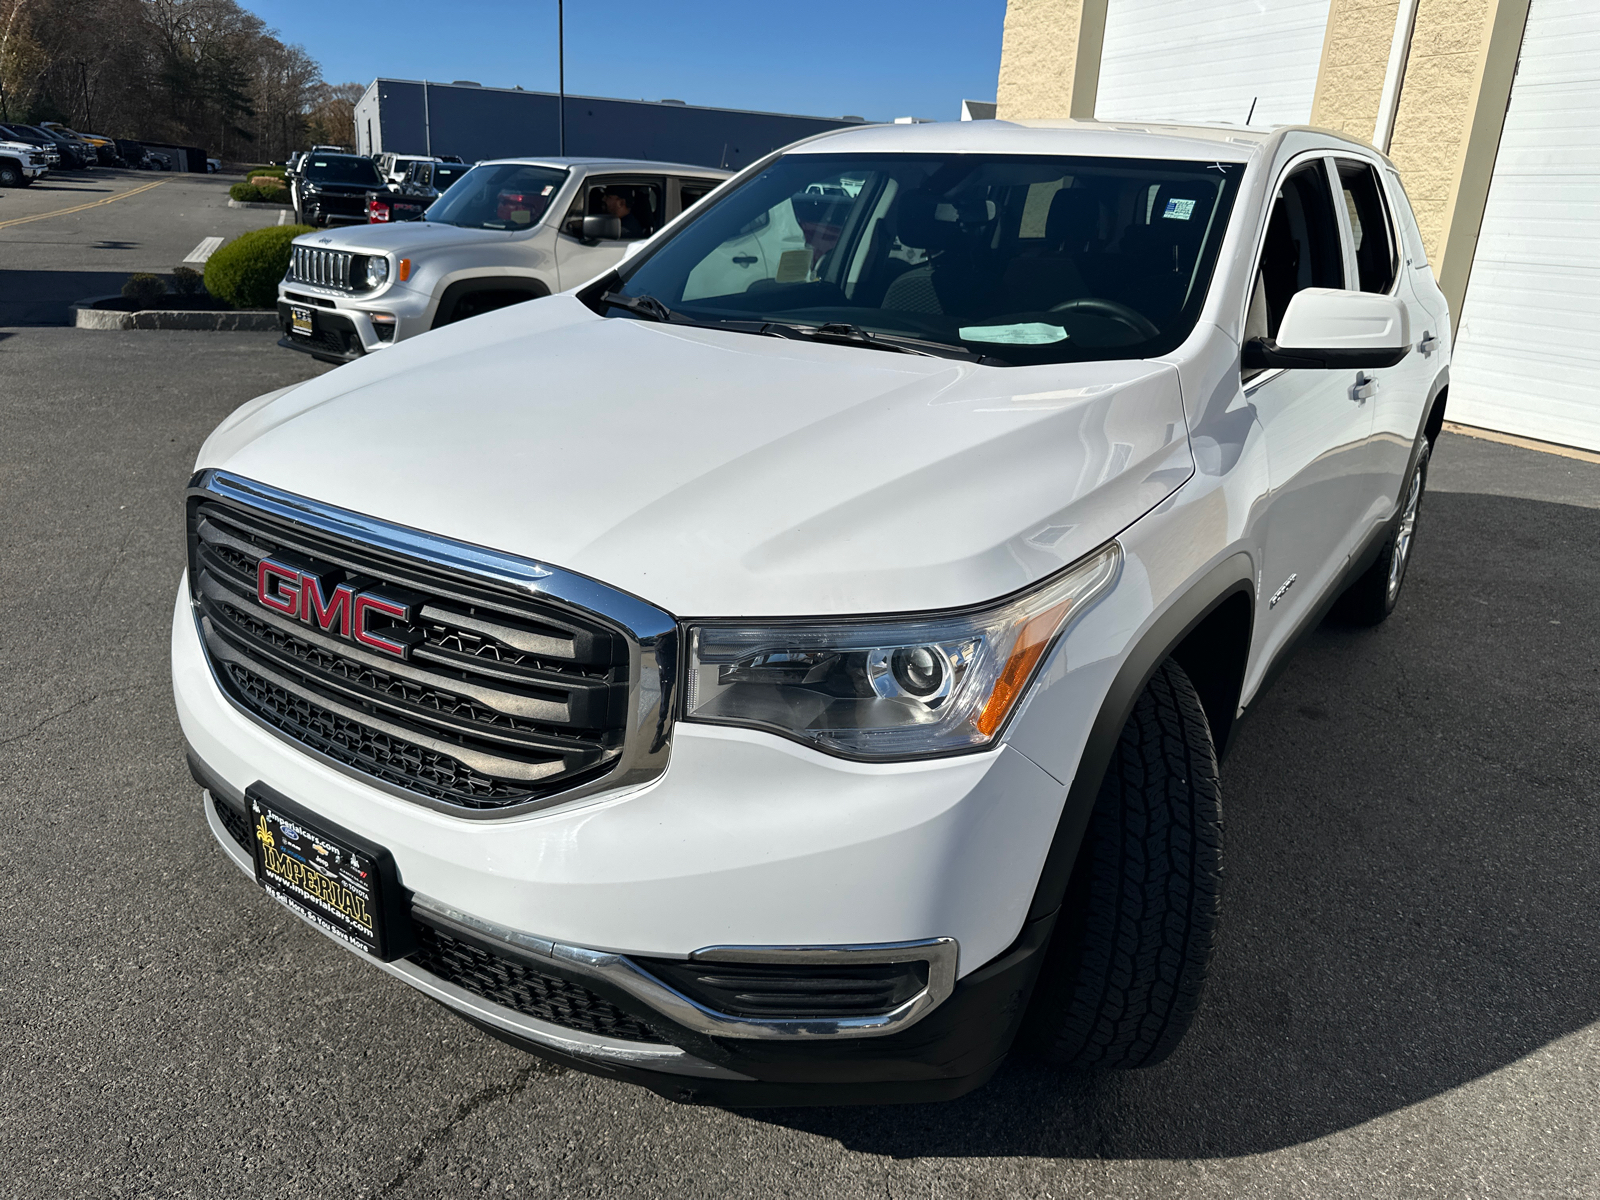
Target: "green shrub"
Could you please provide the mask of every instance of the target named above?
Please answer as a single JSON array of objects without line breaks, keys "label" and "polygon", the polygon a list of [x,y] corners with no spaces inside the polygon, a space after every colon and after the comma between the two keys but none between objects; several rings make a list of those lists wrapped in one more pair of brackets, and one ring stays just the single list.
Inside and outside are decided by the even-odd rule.
[{"label": "green shrub", "polygon": [[277,286],[287,271],[290,257],[290,244],[297,236],[314,231],[312,226],[290,225],[269,227],[245,233],[214,252],[207,263],[204,275],[205,287],[212,296],[236,308],[269,308],[276,305]]},{"label": "green shrub", "polygon": [[148,306],[167,292],[167,286],[159,276],[148,273],[137,273],[130,276],[123,286],[122,295],[126,298],[136,300],[141,307]]},{"label": "green shrub", "polygon": [[187,266],[180,266],[174,269],[172,287],[174,292],[181,296],[196,296],[204,290],[204,282],[202,274]]},{"label": "green shrub", "polygon": [[247,182],[231,185],[230,190],[230,197],[236,201],[245,202],[289,203],[289,194],[286,188],[279,186],[268,187]]},{"label": "green shrub", "polygon": [[248,167],[244,173],[247,179],[252,179],[263,176],[273,176],[279,179],[284,179],[286,175],[286,168],[282,166],[273,166],[264,165]]}]

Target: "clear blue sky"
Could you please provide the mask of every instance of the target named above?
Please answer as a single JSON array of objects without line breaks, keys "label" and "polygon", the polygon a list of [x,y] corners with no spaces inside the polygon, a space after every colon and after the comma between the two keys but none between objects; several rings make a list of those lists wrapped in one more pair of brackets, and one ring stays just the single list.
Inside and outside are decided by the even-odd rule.
[{"label": "clear blue sky", "polygon": [[[877,120],[909,115],[953,121],[964,98],[993,100],[998,70],[1005,0],[817,0],[780,6],[725,0],[643,3],[566,0],[567,89],[578,94],[651,99],[674,98],[695,104],[828,116],[855,114]],[[557,79],[556,0],[382,0],[366,4],[343,0],[240,0],[288,42],[301,44],[321,63],[328,82],[369,81],[376,76],[476,81],[486,85],[554,91]]]}]

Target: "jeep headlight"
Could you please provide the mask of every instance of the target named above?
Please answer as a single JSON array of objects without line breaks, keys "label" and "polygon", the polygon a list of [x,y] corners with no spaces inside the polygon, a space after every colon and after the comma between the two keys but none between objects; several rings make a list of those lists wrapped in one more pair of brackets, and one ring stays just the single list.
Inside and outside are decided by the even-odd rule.
[{"label": "jeep headlight", "polygon": [[979,749],[993,742],[1030,686],[1043,659],[1065,629],[1115,579],[1122,558],[1119,544],[1111,542],[1040,584],[995,604],[971,609],[887,618],[694,623],[690,629],[684,719],[765,729],[845,757],[869,760],[926,757]]},{"label": "jeep headlight", "polygon": [[389,265],[386,257],[380,256],[372,256],[367,259],[365,274],[365,281],[367,289],[374,289],[380,287],[387,281],[389,274]]}]

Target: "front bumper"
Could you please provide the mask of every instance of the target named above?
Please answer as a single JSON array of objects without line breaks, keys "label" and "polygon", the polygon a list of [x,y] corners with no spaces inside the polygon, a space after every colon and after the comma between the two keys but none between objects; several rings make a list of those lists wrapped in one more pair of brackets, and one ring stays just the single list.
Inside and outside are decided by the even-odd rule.
[{"label": "front bumper", "polygon": [[[567,975],[663,1034],[667,1044],[648,1047],[585,1036],[472,995],[403,961],[383,967],[502,1039],[585,1069],[632,1079],[673,1098],[730,1104],[882,1102],[949,1098],[982,1083],[1006,1053],[1049,931],[1047,921],[1023,924],[1035,881],[1061,809],[1062,787],[1012,749],[937,762],[875,766],[844,762],[749,731],[679,725],[668,772],[650,785],[502,821],[466,821],[408,802],[303,754],[234,707],[215,684],[202,651],[185,587],[180,587],[173,628],[173,676],[179,715],[205,787],[226,805],[259,780],[340,825],[390,849],[421,920],[454,919],[457,931],[513,956],[556,946],[537,969]],[[685,959],[704,946],[837,946],[925,941],[945,936],[960,945],[959,978],[947,997],[911,1021],[873,1036],[803,1036],[765,1040],[722,1030],[625,978],[631,958]],[[213,802],[207,820],[236,863],[248,862]]]}]

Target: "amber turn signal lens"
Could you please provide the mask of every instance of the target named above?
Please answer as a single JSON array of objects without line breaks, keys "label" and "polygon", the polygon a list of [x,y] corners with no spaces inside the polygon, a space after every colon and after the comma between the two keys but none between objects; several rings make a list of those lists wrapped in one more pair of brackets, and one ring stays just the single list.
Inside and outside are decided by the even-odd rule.
[{"label": "amber turn signal lens", "polygon": [[398,266],[398,277],[401,282],[408,281],[411,269],[411,263],[409,258],[400,258]]},{"label": "amber turn signal lens", "polygon": [[1003,722],[1013,705],[1020,697],[1044,651],[1048,648],[1071,603],[1069,601],[1055,606],[1036,616],[1027,623],[1017,641],[989,697],[974,719],[974,727],[985,737],[991,737]]}]

